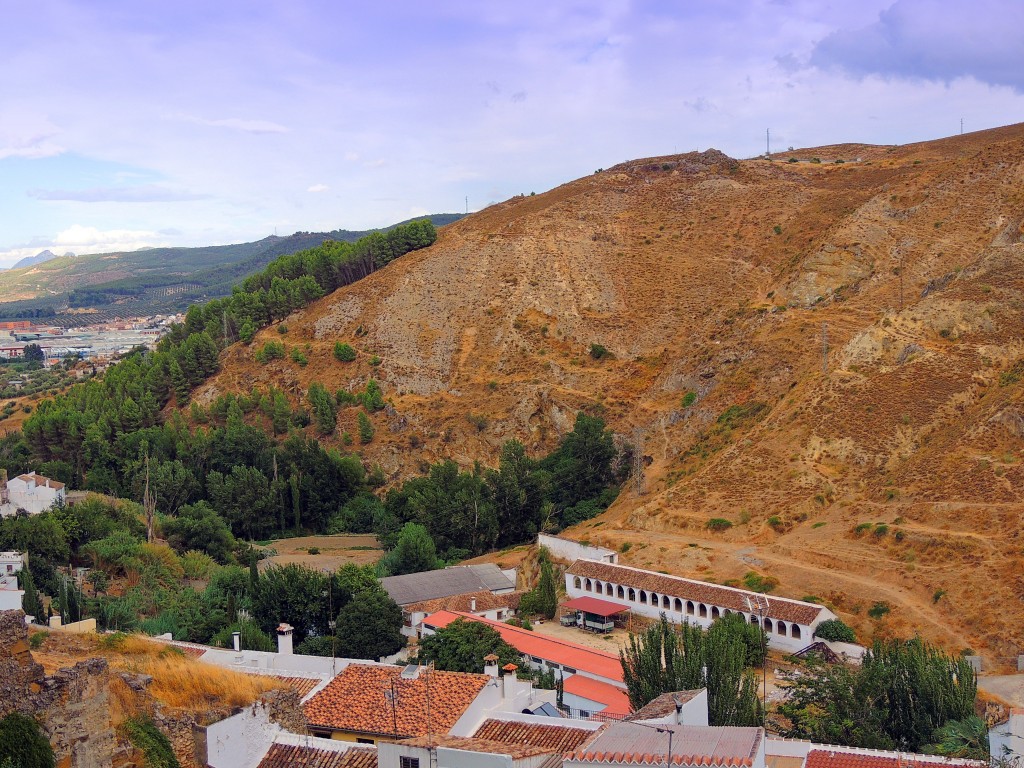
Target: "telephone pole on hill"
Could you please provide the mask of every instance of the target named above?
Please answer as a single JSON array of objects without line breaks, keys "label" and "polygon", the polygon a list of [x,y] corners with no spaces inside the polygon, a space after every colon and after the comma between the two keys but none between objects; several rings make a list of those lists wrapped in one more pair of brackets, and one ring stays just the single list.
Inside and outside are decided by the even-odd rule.
[{"label": "telephone pole on hill", "polygon": [[634,428],[634,451],[632,471],[634,486],[637,496],[641,496],[645,494],[644,473],[644,464],[643,460],[644,450],[644,432],[639,428]]},{"label": "telephone pole on hill", "polygon": [[827,323],[823,322],[822,325],[822,334],[821,338],[822,348],[822,366],[823,374],[827,376],[828,374],[828,358],[829,344]]}]

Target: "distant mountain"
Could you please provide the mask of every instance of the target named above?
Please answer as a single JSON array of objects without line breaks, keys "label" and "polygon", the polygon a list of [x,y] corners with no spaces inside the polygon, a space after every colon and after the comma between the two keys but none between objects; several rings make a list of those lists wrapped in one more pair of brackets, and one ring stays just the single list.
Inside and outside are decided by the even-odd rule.
[{"label": "distant mountain", "polygon": [[[17,269],[36,265],[59,257],[50,250],[44,250],[34,256],[26,257],[20,260],[13,265],[10,269]],[[72,256],[75,254],[65,254]]]},{"label": "distant mountain", "polygon": [[[57,256],[48,250],[20,261],[12,268],[0,273],[0,318],[23,317],[52,317],[59,325],[61,315],[69,309],[94,309],[120,317],[183,311],[196,302],[229,295],[233,286],[249,275],[262,269],[275,258],[320,245],[326,240],[353,242],[376,230],[356,231],[340,229],[328,232],[299,232],[286,236],[270,236],[258,241],[237,244],[184,248],[145,248],[130,252]],[[406,221],[426,219],[440,227],[463,218],[463,214],[431,214]],[[80,317],[69,316],[69,322],[80,323]],[[406,222],[399,222],[378,231],[385,231]]]}]

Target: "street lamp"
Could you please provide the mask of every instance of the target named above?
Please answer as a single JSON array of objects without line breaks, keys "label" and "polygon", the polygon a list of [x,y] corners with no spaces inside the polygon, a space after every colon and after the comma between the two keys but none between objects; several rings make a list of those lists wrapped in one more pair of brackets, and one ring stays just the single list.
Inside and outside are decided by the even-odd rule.
[{"label": "street lamp", "polygon": [[767,695],[767,675],[766,671],[767,657],[767,638],[764,626],[764,619],[769,607],[767,598],[760,594],[744,596],[749,613],[758,615],[759,621],[759,628],[761,633],[762,651],[763,691],[762,716],[762,726],[766,731]]}]

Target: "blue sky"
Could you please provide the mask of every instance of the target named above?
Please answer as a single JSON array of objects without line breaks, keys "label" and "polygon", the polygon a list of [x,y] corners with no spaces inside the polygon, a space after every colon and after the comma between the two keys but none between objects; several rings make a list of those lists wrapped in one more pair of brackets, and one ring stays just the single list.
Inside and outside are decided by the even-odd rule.
[{"label": "blue sky", "polygon": [[1024,4],[1017,0],[863,0],[857,3],[802,0],[520,2],[316,2],[92,0],[72,2],[0,0],[0,267],[44,249],[82,253],[160,245],[200,245],[243,241],[300,230],[363,229],[430,212],[473,210],[522,192],[540,191],[627,159],[716,147],[738,158],[762,152],[767,127],[777,148],[855,141],[888,144],[933,139],[965,130],[977,130],[1024,120]]}]

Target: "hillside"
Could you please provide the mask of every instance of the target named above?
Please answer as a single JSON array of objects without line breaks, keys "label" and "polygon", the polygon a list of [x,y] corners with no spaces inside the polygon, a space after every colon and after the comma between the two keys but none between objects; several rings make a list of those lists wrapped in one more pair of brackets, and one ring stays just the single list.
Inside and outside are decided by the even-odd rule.
[{"label": "hillside", "polygon": [[[622,561],[709,580],[738,580],[751,570],[780,579],[777,594],[825,599],[864,636],[918,631],[952,649],[984,648],[987,661],[1007,666],[1024,647],[1024,564],[1020,536],[1024,503],[1024,260],[1024,125],[899,147],[845,145],[794,151],[774,158],[737,161],[715,151],[626,162],[540,195],[513,198],[444,228],[435,246],[409,255],[289,318],[286,340],[309,345],[308,368],[285,361],[255,364],[251,347],[235,345],[222,356],[223,371],[194,396],[202,403],[221,393],[274,384],[299,400],[314,379],[334,388],[361,385],[373,371],[395,407],[364,456],[397,480],[442,457],[493,464],[502,441],[516,436],[534,453],[551,448],[580,408],[602,415],[626,441],[641,440],[646,463],[644,495],[627,488],[608,512],[569,534],[616,548],[630,544]],[[330,351],[339,339],[364,353],[356,363],[338,364]],[[721,533],[706,528],[713,517],[732,523]],[[338,429],[356,433],[351,408]],[[281,337],[268,328],[253,343]],[[611,355],[591,356],[593,343]]]},{"label": "hillside", "polygon": [[[152,248],[122,253],[52,256],[24,267],[0,272],[0,317],[47,317],[59,325],[65,316],[76,325],[80,321],[74,313],[101,312],[117,316],[135,316],[160,312],[183,312],[193,303],[230,294],[231,288],[245,277],[260,270],[275,258],[320,245],[326,239],[353,243],[371,231],[339,230],[329,232],[299,232],[286,236],[270,236],[258,241],[229,245],[186,248]],[[438,226],[459,220],[462,214],[434,214],[427,217]]]}]

